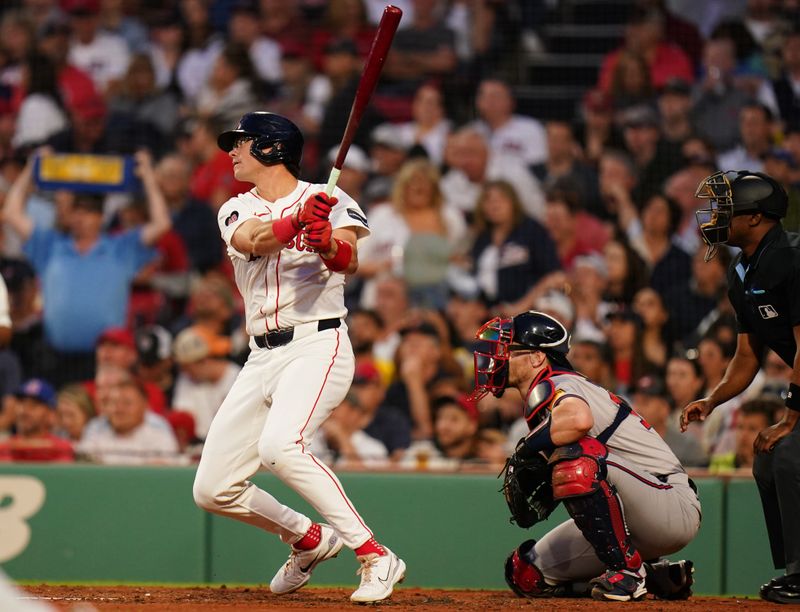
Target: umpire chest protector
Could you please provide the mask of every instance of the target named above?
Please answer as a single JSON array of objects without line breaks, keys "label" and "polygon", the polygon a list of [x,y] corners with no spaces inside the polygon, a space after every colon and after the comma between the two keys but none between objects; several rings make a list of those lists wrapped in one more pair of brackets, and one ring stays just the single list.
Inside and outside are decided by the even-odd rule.
[{"label": "umpire chest protector", "polygon": [[751,333],[758,337],[765,345],[775,351],[787,364],[792,365],[795,357],[796,347],[792,328],[800,323],[800,235],[783,231],[781,224],[776,224],[764,237],[752,257],[747,259],[740,253],[732,262],[728,272],[728,296],[736,312],[740,333]]}]

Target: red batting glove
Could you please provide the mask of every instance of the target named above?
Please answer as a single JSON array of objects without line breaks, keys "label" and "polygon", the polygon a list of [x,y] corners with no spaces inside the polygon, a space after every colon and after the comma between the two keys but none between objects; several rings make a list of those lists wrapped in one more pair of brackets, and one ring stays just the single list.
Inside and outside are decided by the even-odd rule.
[{"label": "red batting glove", "polygon": [[317,220],[311,222],[304,227],[303,232],[303,236],[305,244],[312,248],[316,253],[326,253],[331,249],[332,232],[332,228],[329,221],[321,221]]},{"label": "red batting glove", "polygon": [[331,210],[338,202],[338,198],[331,196],[327,196],[325,192],[319,192],[309,197],[302,206],[299,217],[301,225],[306,225],[315,221],[328,221]]}]

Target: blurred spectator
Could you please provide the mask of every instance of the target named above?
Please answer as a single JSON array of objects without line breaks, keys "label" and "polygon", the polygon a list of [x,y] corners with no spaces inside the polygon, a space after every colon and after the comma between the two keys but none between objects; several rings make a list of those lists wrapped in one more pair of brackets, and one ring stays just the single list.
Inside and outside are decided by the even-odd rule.
[{"label": "blurred spectator", "polygon": [[37,279],[33,269],[25,260],[5,259],[0,261],[0,271],[8,290],[9,306],[12,335],[9,348],[19,358],[21,369],[27,376],[40,377],[43,371],[56,367],[45,343]]},{"label": "blurred spectator", "polygon": [[578,337],[572,342],[568,358],[578,372],[584,375],[588,380],[606,388],[614,385],[610,378],[610,368],[611,358],[608,347],[605,343],[587,339],[582,339]]},{"label": "blurred spectator", "polygon": [[478,425],[478,408],[464,396],[458,397],[445,396],[436,400],[432,406],[434,417],[434,437],[432,441],[423,440],[413,443],[407,450],[401,461],[402,466],[420,469],[433,468],[457,468],[465,461],[475,459]]},{"label": "blurred spectator", "polygon": [[214,33],[209,21],[208,4],[202,0],[182,0],[179,5],[180,11],[180,20],[183,26],[184,34],[184,49],[177,67],[177,79],[184,98],[190,102],[195,102],[198,95],[209,79],[217,58],[221,54],[225,44],[222,36]]},{"label": "blurred spectator", "polygon": [[93,400],[84,387],[78,384],[64,386],[57,394],[56,413],[59,433],[72,444],[77,444],[80,440],[87,423],[96,416]]},{"label": "blurred spectator", "polygon": [[157,85],[154,66],[150,56],[142,53],[132,56],[125,78],[120,84],[117,94],[110,99],[110,112],[123,113],[132,117],[139,123],[150,125],[159,131],[164,138],[171,138],[174,134],[179,114],[178,99],[172,91],[162,88]]},{"label": "blurred spectator", "polygon": [[212,420],[232,386],[241,369],[237,364],[213,354],[212,349],[204,334],[193,328],[187,328],[177,335],[173,347],[174,358],[180,369],[180,373],[176,381],[172,407],[192,414],[195,420],[196,435],[201,439],[205,439]]},{"label": "blurred spectator", "polygon": [[441,187],[446,201],[468,215],[474,212],[480,194],[487,180],[503,180],[513,185],[527,215],[541,221],[544,211],[544,196],[538,181],[523,163],[514,156],[491,154],[485,137],[474,128],[466,127],[455,132],[448,140],[445,156],[445,164],[450,168],[442,178]]},{"label": "blurred spectator", "polygon": [[691,271],[688,288],[678,285],[664,293],[664,303],[670,315],[671,336],[677,340],[684,340],[699,328],[706,317],[716,318],[720,305],[727,301],[726,290],[727,269],[731,256],[729,250],[721,249],[714,258],[706,263],[705,259],[705,246],[697,249],[692,258]]},{"label": "blurred spectator", "polygon": [[371,305],[384,323],[383,332],[376,340],[374,344],[374,353],[378,362],[385,360],[394,361],[395,352],[400,342],[399,330],[402,326],[409,307],[407,287],[403,279],[397,276],[385,275],[376,279],[374,301]]},{"label": "blurred spectator", "polygon": [[370,415],[370,419],[364,429],[367,434],[382,443],[392,457],[396,459],[411,443],[411,422],[405,411],[400,408],[385,401],[387,390],[378,368],[368,362],[364,362],[356,366],[351,391],[366,414]]},{"label": "blurred spectator", "polygon": [[671,77],[680,77],[691,83],[694,76],[691,62],[681,48],[664,40],[664,24],[663,15],[658,11],[634,5],[626,23],[623,47],[608,54],[603,61],[598,82],[600,89],[609,91],[614,69],[621,55],[625,50],[643,55],[649,68],[650,78],[653,88],[659,91]]},{"label": "blurred spectator", "polygon": [[650,71],[645,57],[637,52],[623,50],[618,57],[611,75],[610,86],[608,90],[612,100],[614,109],[618,113],[633,106],[652,105],[655,99],[655,91],[651,82]]},{"label": "blurred spectator", "polygon": [[691,119],[691,110],[692,106],[691,95],[691,89],[688,83],[680,79],[670,79],[660,91],[657,102],[661,121],[661,130],[664,141],[670,144],[682,145],[685,141],[693,135],[693,127]]},{"label": "blurred spectator", "polygon": [[[223,122],[218,118],[204,117],[200,116],[190,119],[184,126],[185,134],[188,135],[187,152],[195,163],[190,182],[190,194],[192,198],[209,205],[214,213],[227,200],[251,189],[250,184],[238,181],[234,178],[231,160],[228,154],[221,150],[217,144],[217,136],[224,128]],[[226,122],[235,125],[238,119]]]},{"label": "blurred spectator", "polygon": [[782,72],[778,79],[764,81],[759,89],[758,96],[759,101],[769,107],[775,116],[779,117],[786,124],[793,124],[800,123],[800,26],[796,25],[794,29],[785,37],[781,48]]},{"label": "blurred spectator", "polygon": [[785,230],[795,232],[800,231],[800,183],[793,182],[793,174],[798,169],[798,165],[790,151],[783,148],[772,147],[764,156],[764,164],[763,171],[782,185],[787,192],[788,200],[788,211],[786,216],[782,219],[781,224]]},{"label": "blurred spectator", "polygon": [[603,252],[605,259],[607,274],[604,300],[630,305],[636,292],[647,284],[648,278],[646,266],[643,260],[630,246],[623,236],[619,235],[607,243]]},{"label": "blurred spectator", "polygon": [[0,444],[0,461],[37,462],[71,462],[74,458],[73,448],[69,442],[58,437],[53,432],[55,417],[56,395],[54,389],[46,381],[39,379],[30,379],[14,392],[17,399],[15,404],[16,418],[16,434],[7,441]]},{"label": "blurred spectator", "polygon": [[238,45],[247,50],[256,77],[262,81],[271,84],[279,82],[282,77],[280,45],[275,40],[263,35],[260,26],[260,15],[257,0],[239,0],[232,5],[228,24],[228,38],[231,43]]},{"label": "blurred spectator", "polygon": [[503,466],[508,455],[506,448],[508,442],[507,438],[503,432],[496,429],[478,429],[477,436],[475,442],[475,458],[480,462],[485,464],[490,468],[498,468]]},{"label": "blurred spectator", "polygon": [[430,161],[438,167],[442,166],[444,159],[444,152],[448,136],[453,126],[445,113],[443,92],[440,87],[432,83],[425,83],[416,90],[412,104],[412,120],[396,126],[399,137],[407,149],[417,146],[422,148]]},{"label": "blurred spectator", "polygon": [[413,10],[404,27],[397,32],[388,56],[384,72],[393,79],[406,82],[414,86],[428,78],[447,75],[453,72],[457,62],[454,32],[442,22],[439,4],[436,0],[412,0]]},{"label": "blurred spectator", "polygon": [[[679,420],[682,407],[702,397],[705,384],[701,367],[697,358],[697,349],[691,349],[684,352],[679,352],[671,356],[667,363],[665,380],[668,397],[672,411],[670,418],[674,427],[679,427]],[[688,431],[696,441],[702,444],[703,432],[702,422],[694,422],[689,424]]]},{"label": "blurred spectator", "polygon": [[600,328],[604,317],[609,308],[609,304],[604,299],[608,282],[608,268],[605,256],[596,253],[587,255],[580,255],[575,258],[568,279],[568,284],[571,298],[576,308],[575,322],[573,332],[573,337],[604,342],[605,337]]},{"label": "blurred spectator", "polygon": [[371,132],[369,154],[372,164],[372,172],[364,187],[363,194],[364,200],[362,206],[366,204],[366,211],[375,202],[384,202],[390,199],[395,177],[407,159],[408,149],[401,141],[399,130],[396,126],[389,124],[381,124]]},{"label": "blurred spectator", "polygon": [[600,218],[607,221],[618,219],[623,227],[627,226],[627,218],[635,214],[638,208],[633,199],[633,194],[638,182],[637,170],[633,160],[626,152],[616,149],[606,149],[600,156],[598,169],[599,187],[602,200],[602,207],[598,208],[597,213]]},{"label": "blurred spectator", "polygon": [[733,357],[735,348],[732,344],[723,343],[712,337],[706,335],[700,342],[697,347],[698,353],[698,361],[702,370],[706,389],[709,392],[717,386],[721,380],[730,361]]},{"label": "blurred spectator", "polygon": [[436,380],[448,376],[442,367],[443,347],[436,329],[427,322],[413,327],[408,327],[401,330],[401,342],[396,353],[396,381],[391,384],[387,391],[386,402],[403,410],[412,422],[412,439],[430,439],[433,434],[432,416],[430,403],[429,390]]},{"label": "blurred spectator", "polygon": [[391,202],[370,209],[371,238],[359,252],[360,265],[358,275],[367,280],[362,299],[363,305],[369,305],[374,298],[374,283],[370,279],[389,271],[403,276],[408,286],[410,302],[416,305],[443,309],[447,296],[446,278],[450,261],[465,246],[466,226],[460,213],[446,204],[440,191],[438,170],[427,160],[413,160],[406,163],[399,172],[394,184]]},{"label": "blurred spectator", "polygon": [[126,0],[101,0],[101,6],[100,22],[103,31],[117,35],[124,39],[130,50],[137,53],[144,51],[148,40],[148,33],[144,23],[131,13],[130,6],[126,6]]},{"label": "blurred spectator", "polygon": [[665,308],[661,297],[657,291],[650,287],[644,287],[635,294],[631,309],[640,317],[642,324],[641,342],[644,356],[646,360],[657,368],[660,373],[664,372],[671,349],[671,342],[668,325],[669,313]]},{"label": "blurred spectator", "polygon": [[747,94],[737,89],[734,80],[734,72],[736,65],[735,47],[733,40],[727,37],[707,39],[703,53],[703,76],[696,86],[693,95],[692,121],[698,134],[709,140],[717,150],[726,150],[736,146],[739,140],[739,128],[738,121],[741,109],[749,101]]},{"label": "blurred spectator", "polygon": [[682,215],[681,210],[677,203],[657,192],[644,202],[639,222],[632,223],[626,231],[632,247],[643,259],[649,270],[649,285],[664,297],[675,286],[686,290],[691,274],[691,257],[671,240],[677,231]]},{"label": "blurred spectator", "polygon": [[[350,196],[357,202],[362,202],[362,191],[367,180],[371,167],[371,161],[363,150],[357,145],[351,145],[349,149],[338,179],[337,186]],[[339,149],[338,145],[329,150],[326,159],[329,169],[333,167]]]},{"label": "blurred spectator", "polygon": [[687,19],[683,11],[676,7],[676,3],[663,0],[638,0],[639,4],[659,11],[664,19],[664,36],[666,40],[675,45],[680,46],[694,65],[699,62],[702,51],[703,38],[697,27],[691,21]]},{"label": "blurred spectator", "polygon": [[67,126],[67,120],[59,90],[56,66],[44,55],[30,55],[22,67],[20,88],[24,96],[18,112],[15,131],[12,143],[16,149],[28,149],[44,143],[47,139]]},{"label": "blurred spectator", "polygon": [[87,428],[76,450],[82,455],[96,462],[111,465],[138,465],[171,463],[175,462],[178,451],[178,445],[171,428],[152,425],[145,417],[148,407],[145,393],[139,384],[131,380],[119,382],[111,389],[106,415],[96,418],[100,420],[95,427]]},{"label": "blurred spectator", "polygon": [[267,36],[277,41],[282,45],[289,41],[306,40],[310,31],[310,27],[303,19],[300,13],[298,0],[260,0],[261,30]]},{"label": "blurred spectator", "polygon": [[187,310],[187,316],[175,322],[175,331],[193,325],[206,334],[206,338],[213,340],[212,352],[220,357],[228,354],[232,351],[231,337],[240,327],[241,318],[236,309],[234,294],[229,280],[219,274],[211,273],[197,280],[191,288],[190,301]]},{"label": "blurred spectator", "polygon": [[683,163],[679,145],[665,141],[660,135],[660,120],[655,110],[649,106],[638,106],[629,108],[621,113],[621,122],[626,149],[630,154],[637,169],[638,181],[633,196],[638,208],[653,194],[658,192],[666,178],[682,167]]},{"label": "blurred spectator", "polygon": [[783,400],[789,388],[791,382],[792,368],[787,364],[772,350],[767,350],[762,363],[762,368],[764,375],[764,384],[761,390],[763,394],[772,396]]},{"label": "blurred spectator", "polygon": [[479,120],[473,125],[487,140],[491,156],[513,156],[528,166],[544,163],[548,158],[547,139],[545,130],[539,121],[530,117],[514,114],[515,101],[510,86],[499,79],[484,79],[478,86],[476,105]]},{"label": "blurred spectator", "polygon": [[680,431],[669,418],[670,406],[662,381],[658,378],[653,376],[645,376],[638,380],[633,395],[633,407],[641,416],[661,437],[665,441],[684,467],[691,468],[704,467],[708,465],[708,458],[697,440],[692,436],[681,435]]},{"label": "blurred spectator", "polygon": [[[125,328],[108,328],[99,336],[96,347],[96,365],[95,378],[83,382],[83,385],[94,401],[97,397],[98,390],[96,381],[97,373],[105,367],[114,367],[133,374],[138,360],[138,353],[133,334]],[[152,410],[163,415],[168,410],[169,405],[161,389],[153,383],[147,382],[143,384],[143,388],[146,393],[149,405]]]},{"label": "blurred spectator", "polygon": [[[322,56],[327,45],[335,39],[344,39],[351,42],[359,57],[366,58],[370,50],[376,29],[369,22],[363,0],[329,0],[321,26],[314,30],[311,37],[311,50],[313,59],[317,68],[321,70],[323,62]],[[404,15],[404,19],[409,19],[409,15]]]},{"label": "blurred spectator", "polygon": [[180,98],[182,94],[177,77],[177,68],[183,52],[184,36],[179,14],[175,8],[163,7],[151,11],[149,22],[149,42],[146,52],[150,56],[154,71],[157,89],[164,91],[171,91]]},{"label": "blurred spectator", "polygon": [[548,154],[545,162],[535,165],[531,170],[546,190],[557,189],[567,191],[574,191],[583,208],[594,209],[599,203],[599,193],[598,178],[595,170],[579,160],[581,155],[580,146],[576,140],[571,124],[567,121],[555,120],[549,120],[546,125],[547,146]]},{"label": "blurred spectator", "polygon": [[521,203],[512,185],[503,181],[488,181],[478,200],[475,217],[475,227],[476,235],[471,254],[473,273],[482,293],[490,303],[501,304],[502,311],[519,312],[530,307],[540,282],[547,282],[547,277],[561,269],[555,245],[544,227],[536,221],[525,216]]},{"label": "blurred spectator", "polygon": [[228,125],[235,125],[242,115],[258,106],[253,79],[253,67],[247,50],[240,45],[228,44],[215,59],[207,81],[197,94],[194,107],[197,114],[201,116],[214,117]]},{"label": "blurred spectator", "polygon": [[701,207],[702,201],[695,197],[697,187],[704,178],[718,170],[711,159],[692,159],[688,165],[668,178],[664,185],[664,194],[669,198],[677,202],[681,209],[682,215],[677,231],[673,236],[673,240],[678,246],[691,255],[703,245],[699,235],[695,213]]},{"label": "blurred spectator", "polygon": [[0,84],[12,88],[20,86],[22,69],[25,59],[33,49],[34,35],[33,25],[26,15],[20,11],[13,9],[3,13],[0,22],[0,55],[3,59],[3,64],[0,68]]},{"label": "blurred spectator", "polygon": [[612,372],[615,383],[614,389],[616,393],[625,394],[633,391],[636,381],[646,375],[653,375],[658,373],[658,366],[645,357],[642,340],[642,320],[630,307],[620,306],[606,315],[604,330],[607,338],[610,351]]},{"label": "blurred spectator", "polygon": [[717,453],[712,456],[710,468],[711,472],[722,473],[741,468],[746,468],[751,471],[754,460],[754,443],[759,433],[776,422],[776,414],[784,408],[781,400],[773,397],[765,396],[760,397],[743,402],[736,411],[734,418],[733,433],[734,438],[733,447],[730,451]]},{"label": "blurred spectator", "polygon": [[719,166],[723,171],[745,169],[755,172],[761,171],[763,167],[763,157],[771,147],[772,143],[773,118],[772,113],[767,107],[759,103],[749,103],[742,107],[739,117],[739,128],[741,136],[741,144],[730,150],[724,152],[719,155]]},{"label": "blurred spectator", "polygon": [[69,62],[90,75],[98,91],[104,94],[112,93],[124,76],[130,60],[130,52],[126,41],[119,35],[101,30],[99,17],[100,7],[100,0],[65,0],[62,4],[69,17],[72,36],[69,52]]},{"label": "blurred spectator", "polygon": [[[218,249],[213,246],[218,238],[218,227],[215,214],[207,203],[189,195],[193,184],[191,167],[187,159],[177,154],[170,154],[161,159],[155,169],[158,184],[165,199],[171,216],[173,229],[181,238],[186,248],[192,270],[204,273],[220,264],[224,252],[221,244]],[[229,189],[221,191],[218,197],[222,197]],[[230,173],[230,164],[226,167]]]},{"label": "blurred spectator", "polygon": [[171,407],[174,390],[176,372],[172,356],[172,336],[166,329],[158,325],[143,326],[136,330],[135,339],[138,359],[137,360],[136,374],[145,386],[154,385],[161,391],[166,401],[166,405]]},{"label": "blurred spectator", "polygon": [[593,89],[587,91],[583,96],[579,110],[582,132],[578,140],[582,146],[586,160],[593,165],[597,164],[603,152],[607,149],[620,149],[623,145],[621,138],[615,129],[613,121],[613,104],[610,94],[600,89]]},{"label": "blurred spectator", "polygon": [[357,367],[362,364],[366,364],[379,370],[383,381],[387,382],[392,379],[394,374],[392,361],[378,358],[374,352],[375,343],[385,334],[385,325],[383,319],[376,311],[368,309],[354,309],[349,311],[347,320],[348,324],[348,334],[352,344]]},{"label": "blurred spectator", "polygon": [[356,395],[351,391],[333,412],[330,418],[323,423],[322,430],[327,447],[333,455],[333,464],[342,467],[361,467],[376,468],[385,467],[388,463],[388,452],[384,444],[364,431],[364,427],[369,423],[372,417],[367,408],[363,406]]},{"label": "blurred spectator", "polygon": [[25,210],[25,196],[33,179],[32,158],[8,194],[3,211],[5,219],[25,241],[25,251],[42,280],[44,329],[47,340],[60,355],[63,364],[70,364],[67,368],[62,367],[51,375],[53,381],[64,382],[89,378],[93,369],[93,351],[96,339],[105,328],[124,324],[130,291],[130,284],[138,270],[154,256],[151,246],[171,227],[165,203],[156,184],[150,158],[146,153],[136,155],[136,168],[145,188],[151,220],[143,227],[113,235],[105,235],[102,231],[102,202],[95,197],[83,195],[78,197],[69,216],[69,235],[35,226]]}]

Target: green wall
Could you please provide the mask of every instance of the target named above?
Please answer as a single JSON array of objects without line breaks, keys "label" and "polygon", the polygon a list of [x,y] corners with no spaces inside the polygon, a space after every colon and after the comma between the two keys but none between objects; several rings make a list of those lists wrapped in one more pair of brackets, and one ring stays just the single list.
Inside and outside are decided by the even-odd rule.
[{"label": "green wall", "polygon": [[[0,561],[3,554],[3,534],[25,526],[9,520],[19,493],[8,477],[12,474],[40,480],[47,494],[41,507],[25,521],[30,525],[30,540],[23,552],[3,564],[6,572],[20,580],[71,581],[266,583],[285,560],[288,550],[276,537],[234,521],[204,513],[194,506],[191,492],[193,468],[115,468],[83,465],[69,466],[3,465],[0,469]],[[523,539],[539,537],[567,516],[560,507],[547,522],[527,531],[510,524],[504,500],[498,492],[500,481],[489,475],[469,475],[344,473],[341,479],[366,521],[382,541],[402,555],[409,567],[406,585],[432,587],[505,588],[502,572],[503,560]],[[755,594],[759,584],[773,575],[757,493],[752,480],[725,481],[710,479],[698,481],[703,509],[703,521],[698,538],[674,558],[692,558],[696,567],[696,592],[706,594]],[[315,574],[315,584],[355,584],[357,564],[351,552],[344,550],[337,560],[322,565]],[[286,504],[315,515],[305,502],[274,477],[262,473],[253,480]]]}]

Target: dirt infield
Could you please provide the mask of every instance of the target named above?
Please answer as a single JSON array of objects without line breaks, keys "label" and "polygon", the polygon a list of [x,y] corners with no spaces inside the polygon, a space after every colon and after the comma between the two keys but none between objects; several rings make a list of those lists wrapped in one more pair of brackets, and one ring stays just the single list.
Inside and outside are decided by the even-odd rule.
[{"label": "dirt infield", "polygon": [[[307,588],[289,596],[274,596],[264,587],[211,588],[207,587],[183,588],[110,586],[106,587],[39,585],[25,587],[30,597],[53,604],[59,610],[72,610],[85,612],[93,607],[98,610],[162,612],[198,610],[202,612],[229,611],[234,609],[238,612],[307,609],[322,611],[356,610],[360,608],[347,600],[352,589]],[[581,599],[525,600],[503,591],[435,590],[400,588],[390,600],[378,605],[387,610],[441,611],[450,610],[519,610],[576,611],[609,610],[614,604]],[[678,612],[685,610],[699,611],[786,610],[794,608],[751,599],[698,597],[688,601],[670,602],[649,599],[632,605],[638,611]]]}]

